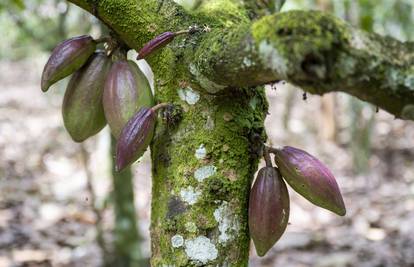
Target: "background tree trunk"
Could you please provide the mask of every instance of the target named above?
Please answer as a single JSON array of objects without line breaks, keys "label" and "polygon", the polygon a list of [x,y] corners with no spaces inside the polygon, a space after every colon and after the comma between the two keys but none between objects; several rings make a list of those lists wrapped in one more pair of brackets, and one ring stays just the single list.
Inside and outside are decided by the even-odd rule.
[{"label": "background tree trunk", "polygon": [[121,172],[115,172],[115,162],[114,157],[116,141],[111,135],[111,149],[112,175],[113,189],[112,194],[115,213],[115,223],[113,249],[113,262],[110,263],[110,266],[128,267],[141,267],[142,265],[143,258],[140,245],[140,236],[137,227],[137,217],[134,206],[133,177],[130,166]]}]

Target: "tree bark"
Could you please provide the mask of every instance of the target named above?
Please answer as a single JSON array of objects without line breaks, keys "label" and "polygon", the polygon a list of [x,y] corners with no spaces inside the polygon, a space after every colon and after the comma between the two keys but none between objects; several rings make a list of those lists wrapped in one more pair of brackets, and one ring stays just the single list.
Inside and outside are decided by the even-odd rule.
[{"label": "tree bark", "polygon": [[343,91],[370,102],[403,119],[414,119],[414,46],[411,42],[405,44],[389,38],[363,32],[330,15],[313,11],[295,11],[264,16],[255,21],[251,19],[269,12],[261,12],[260,7],[250,0],[204,0],[197,10],[187,11],[171,0],[103,0],[97,1],[69,0],[91,12],[105,23],[130,47],[137,50],[156,35],[166,31],[179,31],[195,25],[201,30],[194,34],[178,37],[169,46],[148,58],[154,72],[157,101],[173,103],[175,107],[160,114],[152,147],[153,184],[152,195],[151,242],[152,246],[151,266],[247,266],[249,239],[247,225],[247,205],[249,189],[261,152],[261,143],[265,141],[263,122],[267,111],[267,103],[261,85],[283,79],[300,86],[307,92],[321,94],[332,91]]}]

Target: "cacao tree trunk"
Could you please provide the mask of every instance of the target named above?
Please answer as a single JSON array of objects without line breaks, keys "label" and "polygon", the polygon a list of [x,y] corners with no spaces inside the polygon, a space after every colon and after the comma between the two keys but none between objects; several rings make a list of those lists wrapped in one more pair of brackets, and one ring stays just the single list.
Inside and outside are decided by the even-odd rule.
[{"label": "cacao tree trunk", "polygon": [[[166,87],[160,87],[158,91],[159,100],[169,101],[182,108],[182,117],[177,125],[170,125],[160,119],[152,147],[153,181],[151,227],[152,257],[152,266],[213,266],[247,266],[249,242],[247,223],[247,208],[250,185],[256,169],[262,141],[264,140],[263,123],[267,108],[267,104],[262,87],[251,90],[234,90],[222,96],[211,96],[200,94],[188,87],[181,88],[174,83]],[[172,91],[172,95],[164,93]]]},{"label": "cacao tree trunk", "polygon": [[166,31],[180,31],[192,26],[199,30],[194,34],[178,37],[167,47],[147,59],[154,71],[157,102],[171,102],[176,107],[160,114],[151,148],[153,172],[151,234],[152,266],[247,266],[249,243],[247,224],[247,206],[249,187],[258,162],[262,142],[266,139],[262,124],[268,108],[261,85],[284,79],[313,94],[322,94],[333,91],[343,91],[374,104],[403,119],[414,119],[414,43],[406,43],[361,31],[330,15],[320,12],[295,11],[273,14],[254,0],[201,0],[197,10],[185,10],[173,0],[102,0],[98,1],[80,0],[69,0],[97,16],[129,47],[138,50],[156,35]]}]

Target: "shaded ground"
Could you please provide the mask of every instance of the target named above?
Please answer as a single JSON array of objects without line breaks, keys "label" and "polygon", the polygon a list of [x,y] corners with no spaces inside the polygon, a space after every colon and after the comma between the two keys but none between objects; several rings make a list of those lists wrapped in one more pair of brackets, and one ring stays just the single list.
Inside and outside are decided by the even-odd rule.
[{"label": "shaded ground", "polygon": [[[414,220],[414,171],[413,167],[414,151],[414,124],[396,120],[384,112],[377,113],[372,137],[373,149],[369,164],[369,172],[363,175],[355,175],[352,162],[351,143],[356,140],[350,135],[350,128],[354,121],[348,115],[349,98],[341,94],[336,95],[335,114],[338,122],[335,141],[328,141],[325,130],[329,128],[326,118],[331,113],[321,110],[321,98],[310,95],[305,102],[299,90],[292,97],[292,109],[287,132],[283,126],[288,88],[277,86],[277,90],[268,90],[271,117],[266,121],[270,143],[277,145],[288,144],[302,148],[318,156],[329,165],[337,177],[344,196],[348,212],[344,218],[312,206],[292,191],[291,216],[287,232],[267,256],[261,259],[256,257],[253,248],[251,266],[414,266],[414,232],[411,227]],[[98,266],[100,262],[100,250],[94,242],[95,232],[94,225],[95,217],[90,207],[90,197],[86,188],[85,170],[79,154],[79,145],[72,142],[63,127],[60,111],[64,83],[47,94],[41,94],[38,84],[44,58],[35,61],[15,63],[0,62],[0,266]],[[93,184],[100,204],[104,205],[110,183],[108,175],[109,157],[108,153],[109,135],[107,130],[85,144],[92,153],[90,167],[94,174]],[[147,154],[142,163],[134,165],[137,215],[138,213],[141,233],[145,238],[143,249],[149,256],[149,246],[150,164]],[[112,225],[113,215],[108,208],[104,214],[105,228],[109,234]],[[365,107],[361,116],[370,116],[372,108]]]}]

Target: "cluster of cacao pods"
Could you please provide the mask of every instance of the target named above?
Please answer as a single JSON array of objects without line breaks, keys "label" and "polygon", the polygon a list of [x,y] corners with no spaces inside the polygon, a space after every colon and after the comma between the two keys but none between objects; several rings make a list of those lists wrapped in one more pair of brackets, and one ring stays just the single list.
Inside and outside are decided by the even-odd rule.
[{"label": "cluster of cacao pods", "polygon": [[315,205],[331,211],[341,216],[345,215],[346,211],[343,199],[334,176],[328,168],[316,158],[303,150],[288,146],[278,149],[265,149],[265,153],[272,152],[277,167],[273,167],[269,156],[268,155],[267,166],[259,170],[256,179],[250,192],[249,207],[249,227],[250,235],[255,245],[258,256],[264,256],[271,247],[277,242],[284,232],[287,226],[289,218],[289,197],[285,181],[298,193]]},{"label": "cluster of cacao pods", "polygon": [[[41,88],[45,93],[52,84],[72,74],[71,78],[67,86],[62,107],[62,114],[65,127],[74,141],[81,142],[96,134],[108,123],[112,134],[117,140],[117,169],[122,170],[143,155],[151,140],[155,126],[156,117],[155,112],[160,106],[154,107],[154,100],[150,85],[146,77],[134,62],[126,59],[126,50],[119,47],[109,53],[103,50],[97,50],[98,41],[87,35],[83,35],[66,40],[57,46],[53,51],[43,70],[41,81]],[[150,46],[145,49],[153,50]],[[152,51],[147,51],[146,55]]]}]

